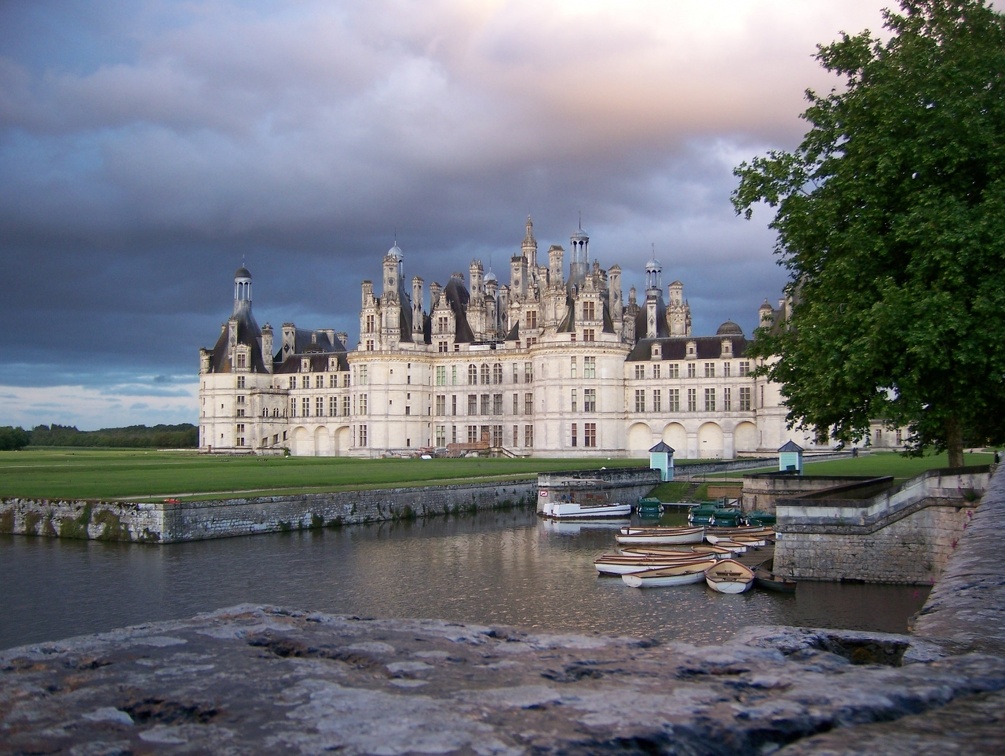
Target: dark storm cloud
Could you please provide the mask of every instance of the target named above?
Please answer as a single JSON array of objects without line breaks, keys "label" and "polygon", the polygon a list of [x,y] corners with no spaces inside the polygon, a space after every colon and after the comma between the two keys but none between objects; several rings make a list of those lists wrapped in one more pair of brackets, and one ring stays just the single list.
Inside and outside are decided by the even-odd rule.
[{"label": "dark storm cloud", "polygon": [[[525,217],[532,213],[541,249],[566,243],[581,218],[601,266],[622,265],[625,287],[642,285],[645,262],[654,254],[664,265],[664,284],[682,279],[699,334],[732,317],[750,333],[760,301],[777,299],[784,277],[773,261],[766,216],[748,224],[736,218],[729,204],[733,166],[771,147],[793,147],[801,132],[802,90],[830,85],[811,58],[815,43],[880,23],[874,2],[572,2],[260,2],[48,2],[0,4],[0,236],[5,290],[0,315],[10,326],[0,338],[0,383],[21,398],[0,422],[66,421],[45,413],[66,411],[84,425],[194,419],[197,347],[212,346],[231,308],[233,270],[244,263],[253,272],[256,319],[347,331],[355,345],[360,280],[377,278],[381,257],[396,239],[405,251],[406,275],[442,283],[476,257],[507,281],[509,257],[519,249]],[[165,396],[156,376],[189,381],[188,396]],[[149,401],[101,403],[112,395]],[[46,385],[49,397],[30,393]]]}]

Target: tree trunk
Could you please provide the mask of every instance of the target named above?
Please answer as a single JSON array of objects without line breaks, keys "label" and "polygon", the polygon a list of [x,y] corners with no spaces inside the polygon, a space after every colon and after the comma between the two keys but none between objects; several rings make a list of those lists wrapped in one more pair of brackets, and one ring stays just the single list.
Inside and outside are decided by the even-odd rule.
[{"label": "tree trunk", "polygon": [[945,422],[946,444],[948,455],[948,466],[952,468],[964,467],[963,448],[963,434],[962,427],[959,421],[955,416],[947,417]]}]

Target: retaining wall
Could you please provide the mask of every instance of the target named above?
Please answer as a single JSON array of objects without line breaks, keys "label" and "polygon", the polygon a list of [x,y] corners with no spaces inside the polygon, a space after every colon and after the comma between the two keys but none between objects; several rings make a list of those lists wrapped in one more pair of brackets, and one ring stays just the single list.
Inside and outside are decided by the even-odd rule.
[{"label": "retaining wall", "polygon": [[151,543],[170,543],[400,519],[407,519],[513,506],[531,506],[536,498],[536,482],[522,481],[503,484],[479,484],[401,488],[190,502],[55,501],[51,500],[0,499],[0,532],[28,535]]},{"label": "retaining wall", "polygon": [[[843,486],[791,499],[778,499],[776,508],[778,537],[775,545],[774,566],[779,573],[802,579],[833,580],[856,580],[885,583],[932,584],[943,571],[978,503],[977,496],[987,488],[990,475],[987,467],[929,472],[913,479],[902,487],[865,498],[853,498],[853,486]],[[864,485],[866,491],[876,490],[877,481],[867,481]]]}]

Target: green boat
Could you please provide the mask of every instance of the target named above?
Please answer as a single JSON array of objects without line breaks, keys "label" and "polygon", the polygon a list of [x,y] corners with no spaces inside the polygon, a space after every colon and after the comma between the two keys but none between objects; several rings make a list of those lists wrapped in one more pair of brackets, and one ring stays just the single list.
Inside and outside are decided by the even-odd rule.
[{"label": "green boat", "polygon": [[657,518],[661,516],[664,510],[661,500],[650,497],[639,498],[636,508],[636,512],[640,517],[651,518]]},{"label": "green boat", "polygon": [[745,518],[746,520],[746,524],[753,527],[773,525],[776,524],[776,518],[775,514],[759,510],[755,510],[748,513]]}]

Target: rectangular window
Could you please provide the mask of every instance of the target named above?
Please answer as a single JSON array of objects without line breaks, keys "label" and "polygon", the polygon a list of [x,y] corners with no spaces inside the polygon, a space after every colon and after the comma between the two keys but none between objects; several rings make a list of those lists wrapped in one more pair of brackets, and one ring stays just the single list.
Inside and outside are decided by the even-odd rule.
[{"label": "rectangular window", "polygon": [[448,316],[439,316],[437,319],[437,333],[442,334],[449,333],[450,328]]},{"label": "rectangular window", "polygon": [[358,378],[358,385],[368,385],[368,365],[359,365]]},{"label": "rectangular window", "polygon": [[595,303],[592,301],[585,301],[582,303],[583,319],[586,320],[595,320]]},{"label": "rectangular window", "polygon": [[324,397],[318,395],[315,400],[315,416],[324,416]]},{"label": "rectangular window", "polygon": [[595,329],[590,329],[584,329],[583,335],[584,333],[583,342],[595,342]]},{"label": "rectangular window", "polygon": [[452,365],[451,368],[451,385],[458,385],[458,374],[457,376],[458,369],[456,365]]},{"label": "rectangular window", "polygon": [[635,412],[645,412],[645,389],[635,389]]},{"label": "rectangular window", "polygon": [[695,363],[688,363],[687,368],[688,368],[687,373],[688,378],[696,378],[696,367]]},{"label": "rectangular window", "polygon": [[680,390],[676,388],[668,389],[668,411],[673,412],[680,412]]},{"label": "rectangular window", "polygon": [[310,397],[302,397],[302,402],[301,407],[303,416],[306,417],[310,415]]},{"label": "rectangular window", "polygon": [[583,378],[590,379],[596,378],[596,356],[585,356],[583,362]]},{"label": "rectangular window", "polygon": [[731,388],[727,387],[723,389],[723,411],[728,412],[732,410],[731,395]]},{"label": "rectangular window", "polygon": [[589,388],[584,390],[584,412],[596,412],[596,389]]},{"label": "rectangular window", "polygon": [[296,389],[297,387],[297,377],[295,376],[291,376],[289,380],[289,388],[292,389]]},{"label": "rectangular window", "polygon": [[493,425],[491,429],[491,445],[496,448],[503,446],[503,425]]},{"label": "rectangular window", "polygon": [[490,414],[490,394],[482,394],[480,398],[480,410],[482,415],[486,415]]},{"label": "rectangular window", "polygon": [[739,363],[739,375],[744,376],[748,375],[750,371],[750,365],[749,361],[745,360],[741,360]]},{"label": "rectangular window", "polygon": [[315,375],[315,388],[323,388],[324,375]]},{"label": "rectangular window", "polygon": [[239,369],[243,369],[247,367],[247,355],[244,353],[238,353],[236,356],[237,365],[235,366]]},{"label": "rectangular window", "polygon": [[493,395],[493,415],[503,415],[503,394],[499,393]]},{"label": "rectangular window", "polygon": [[365,425],[359,425],[358,428],[358,444],[361,448],[367,446],[368,442],[368,427]]},{"label": "rectangular window", "polygon": [[524,362],[524,373],[525,383],[529,383],[533,382],[534,375],[532,362]]},{"label": "rectangular window", "polygon": [[245,376],[237,376],[237,389],[244,389],[246,386],[245,380],[246,382]]},{"label": "rectangular window", "polygon": [[661,396],[661,390],[656,388],[653,392],[653,412],[658,413],[662,411]]},{"label": "rectangular window", "polygon": [[597,447],[597,440],[596,423],[588,422],[584,424],[584,447]]},{"label": "rectangular window", "polygon": [[240,404],[244,404],[245,402],[245,396],[243,395],[238,395],[236,399],[237,403]]},{"label": "rectangular window", "polygon": [[240,417],[244,417],[245,415],[245,409],[243,408],[238,408],[237,411],[237,416]]},{"label": "rectangular window", "polygon": [[441,386],[446,385],[446,366],[436,366],[435,375],[436,386]]},{"label": "rectangular window", "polygon": [[514,416],[520,414],[519,410],[520,404],[520,398],[518,393],[514,393],[512,396],[512,413]]},{"label": "rectangular window", "polygon": [[405,409],[405,414],[406,416],[410,415],[410,406],[406,405],[404,409]]},{"label": "rectangular window", "polygon": [[473,364],[469,364],[468,369],[468,385],[477,385],[477,366]]},{"label": "rectangular window", "polygon": [[457,395],[451,395],[451,415],[455,416],[458,414],[457,407],[457,399],[458,399]]},{"label": "rectangular window", "polygon": [[533,414],[533,393],[524,393],[524,414],[530,415]]},{"label": "rectangular window", "polygon": [[438,447],[446,447],[446,426],[442,425],[437,425],[435,428],[435,445]]},{"label": "rectangular window", "polygon": [[749,411],[751,408],[751,387],[740,387],[739,392],[739,411]]},{"label": "rectangular window", "polygon": [[470,417],[478,414],[477,399],[477,395],[469,394],[467,397],[467,406],[468,404],[467,413]]},{"label": "rectangular window", "polygon": [[706,388],[704,393],[705,395],[705,412],[714,412],[716,408],[716,392],[714,388]]},{"label": "rectangular window", "polygon": [[476,425],[467,425],[467,443],[478,443],[478,429]]},{"label": "rectangular window", "polygon": [[687,391],[687,412],[697,412],[697,390],[694,388],[689,388]]},{"label": "rectangular window", "polygon": [[481,385],[488,385],[490,381],[490,374],[489,367],[487,364],[481,365]]},{"label": "rectangular window", "polygon": [[512,364],[512,381],[515,385],[519,383],[519,368],[518,363],[514,362]]},{"label": "rectangular window", "polygon": [[723,375],[726,377],[730,377],[731,373],[731,362],[723,362]]},{"label": "rectangular window", "polygon": [[534,310],[529,310],[526,314],[526,327],[529,329],[537,329],[537,312]]},{"label": "rectangular window", "polygon": [[493,366],[493,384],[499,385],[503,383],[503,368],[501,363],[495,363]]},{"label": "rectangular window", "polygon": [[571,357],[570,362],[570,374],[573,379],[577,378],[577,357]]},{"label": "rectangular window", "polygon": [[640,364],[636,364],[634,370],[636,379],[644,379],[645,375],[645,366]]},{"label": "rectangular window", "polygon": [[577,447],[578,443],[577,434],[577,423],[571,423],[570,433],[571,447]]},{"label": "rectangular window", "polygon": [[359,394],[359,414],[364,415],[368,414],[368,394]]},{"label": "rectangular window", "polygon": [[577,401],[577,389],[571,389],[571,395],[570,408],[572,412],[578,412]]},{"label": "rectangular window", "polygon": [[661,375],[661,364],[653,364],[653,379],[660,379]]},{"label": "rectangular window", "polygon": [[375,314],[367,314],[365,318],[365,333],[373,333],[375,330]]},{"label": "rectangular window", "polygon": [[338,397],[334,396],[329,396],[329,416],[337,416],[338,412]]},{"label": "rectangular window", "polygon": [[680,378],[679,363],[670,363],[668,366],[668,378]]},{"label": "rectangular window", "polygon": [[342,416],[349,416],[351,413],[351,396],[344,396],[342,399]]},{"label": "rectangular window", "polygon": [[533,425],[524,425],[524,446],[530,448],[528,447],[533,447],[534,443]]},{"label": "rectangular window", "polygon": [[715,377],[715,363],[711,362],[705,362],[704,365],[704,375],[706,378]]},{"label": "rectangular window", "polygon": [[435,414],[438,416],[442,416],[446,414],[446,395],[436,395],[435,400]]},{"label": "rectangular window", "polygon": [[289,413],[290,417],[296,417],[296,399],[291,397],[290,402],[290,408]]}]

